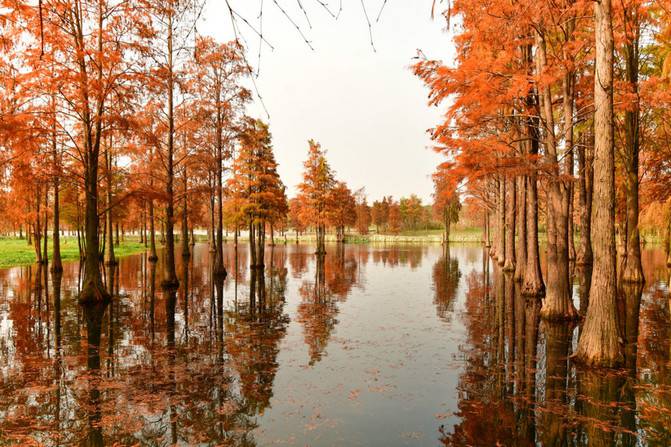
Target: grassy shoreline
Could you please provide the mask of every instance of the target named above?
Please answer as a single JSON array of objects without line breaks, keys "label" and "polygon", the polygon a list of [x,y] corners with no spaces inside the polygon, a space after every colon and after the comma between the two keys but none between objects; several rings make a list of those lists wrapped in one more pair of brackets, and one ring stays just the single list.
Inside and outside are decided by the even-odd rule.
[{"label": "grassy shoreline", "polygon": [[[346,243],[355,244],[395,244],[438,244],[442,243],[443,230],[428,230],[406,231],[397,235],[372,233],[368,235],[360,235],[352,233],[346,235]],[[26,239],[10,238],[0,238],[0,269],[35,264],[35,254],[33,246],[28,244]],[[450,243],[482,243],[482,229],[475,227],[451,230]],[[122,257],[137,254],[146,251],[145,245],[140,243],[138,236],[126,236],[125,240],[115,248],[115,256]],[[79,253],[77,239],[73,237],[61,237],[61,255],[63,261],[79,261]],[[299,243],[311,243],[315,241],[315,236],[311,232],[300,235],[296,238],[295,234],[290,231],[286,235],[286,243],[295,243],[297,238]],[[646,245],[658,245],[662,243],[661,238],[653,234],[641,234]],[[335,234],[326,234],[326,241],[336,243]],[[285,237],[280,235],[275,235],[276,244],[284,243]],[[49,239],[48,246],[49,258],[52,259],[52,241]],[[198,242],[207,242],[205,235],[197,235]],[[225,243],[231,243],[234,239],[229,233],[225,238]],[[545,243],[545,233],[541,231],[539,238],[540,243]],[[247,242],[246,236],[242,235],[238,240]]]},{"label": "grassy shoreline", "polygon": [[[34,247],[28,244],[26,239],[10,238],[0,239],[0,268],[6,268],[34,264],[36,261]],[[62,261],[74,261],[79,260],[79,252],[77,239],[72,237],[61,237],[61,255]],[[114,249],[116,257],[121,257],[144,252],[145,248],[143,244],[140,244],[138,238],[125,238],[127,239]],[[52,242],[50,238],[48,242],[48,247],[49,259],[52,259]]]}]

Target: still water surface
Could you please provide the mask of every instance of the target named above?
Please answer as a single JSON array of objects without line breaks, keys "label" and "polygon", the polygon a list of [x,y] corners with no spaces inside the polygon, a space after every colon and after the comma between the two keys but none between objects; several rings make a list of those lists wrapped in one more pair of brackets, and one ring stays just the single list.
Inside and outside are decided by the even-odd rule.
[{"label": "still water surface", "polygon": [[[107,287],[113,290],[113,304],[83,310],[75,301],[81,277],[78,263],[66,264],[63,277],[54,277],[35,266],[0,270],[0,444],[87,445],[342,445],[353,446],[436,445],[671,445],[671,331],[669,277],[661,250],[648,249],[644,251],[645,289],[622,289],[619,301],[627,364],[623,370],[596,373],[579,369],[570,360],[580,330],[579,326],[539,322],[540,303],[519,296],[516,283],[494,266],[480,246],[453,246],[447,251],[438,246],[330,246],[324,260],[316,258],[313,247],[302,245],[269,247],[265,274],[249,272],[246,248],[226,247],[228,277],[222,285],[211,281],[210,256],[205,245],[197,245],[192,260],[179,266],[181,287],[174,293],[160,291],[161,263],[154,265],[143,254],[122,259],[117,269],[105,271]],[[584,310],[588,272],[575,268],[575,303]]]}]

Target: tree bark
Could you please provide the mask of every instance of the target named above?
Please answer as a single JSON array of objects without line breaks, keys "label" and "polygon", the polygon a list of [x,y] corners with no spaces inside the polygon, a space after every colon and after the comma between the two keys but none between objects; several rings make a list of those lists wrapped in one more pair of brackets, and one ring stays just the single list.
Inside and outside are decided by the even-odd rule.
[{"label": "tree bark", "polygon": [[53,111],[54,115],[52,123],[52,133],[51,137],[53,161],[53,189],[54,193],[53,216],[53,231],[52,242],[53,248],[51,273],[59,273],[63,271],[62,261],[60,247],[60,199],[59,195],[60,191],[60,185],[61,165],[57,145],[55,106],[55,100],[52,96],[54,107]]},{"label": "tree bark", "polygon": [[105,215],[107,220],[106,223],[106,237],[105,260],[105,265],[109,266],[116,265],[116,260],[114,250],[114,228],[112,212],[112,190],[113,186],[112,181],[112,139],[110,135],[109,142],[109,146],[105,152],[106,170],[106,181],[107,185],[106,198],[106,208]]},{"label": "tree bark", "polygon": [[525,175],[517,178],[517,212],[516,223],[517,229],[516,248],[515,250],[516,258],[514,280],[517,282],[521,282],[524,277],[524,270],[526,266],[527,258],[527,231],[526,210],[527,206],[526,199],[526,186],[527,184]]},{"label": "tree bark", "polygon": [[497,212],[498,226],[496,254],[495,256],[500,267],[505,263],[506,240],[505,236],[506,226],[505,216],[506,214],[505,209],[506,203],[505,199],[506,191],[506,184],[505,180],[502,176],[498,182],[498,210]]},{"label": "tree bark", "polygon": [[[538,238],[538,202],[537,179],[537,167],[533,166],[527,178],[527,202],[526,207],[527,237],[527,262],[524,271],[524,279],[522,289],[522,294],[531,297],[538,297],[545,294],[545,288],[540,265],[539,245]],[[529,153],[532,157],[538,154],[538,131],[535,119],[529,118],[526,128],[527,138],[529,142]],[[529,102],[534,101],[530,98]]]},{"label": "tree bark", "polygon": [[174,225],[174,139],[175,130],[174,121],[174,89],[173,66],[173,22],[172,12],[168,11],[168,33],[167,37],[168,55],[167,67],[168,71],[167,87],[168,101],[168,134],[166,163],[167,167],[166,192],[166,202],[165,237],[165,258],[163,279],[160,286],[164,289],[174,289],[178,287],[179,283],[177,276],[175,262]]},{"label": "tree bark", "polygon": [[[545,129],[544,135],[545,159],[550,171],[546,206],[547,238],[547,292],[541,311],[541,317],[554,320],[576,318],[577,312],[571,300],[571,293],[569,281],[568,250],[568,205],[567,188],[560,178],[553,108],[552,95],[549,84],[540,87],[539,95],[541,115]],[[547,64],[546,43],[543,35],[537,32],[536,40],[537,44],[537,68],[538,74],[544,74]],[[563,85],[564,98],[568,97],[569,87],[565,75]],[[571,123],[566,123],[567,134],[570,134],[572,127]]]},{"label": "tree bark", "polygon": [[510,178],[505,180],[507,184],[506,191],[507,196],[505,222],[505,252],[503,270],[507,272],[511,272],[515,270],[516,261],[515,244],[516,214],[516,200],[517,196],[516,183],[516,178]]},{"label": "tree bark", "polygon": [[590,366],[614,367],[623,361],[616,312],[616,275],[614,146],[613,89],[613,33],[611,0],[601,0],[594,3],[595,17],[595,35],[596,47],[594,96],[595,101],[594,129],[595,133],[594,182],[594,207],[592,215],[592,238],[594,254],[594,260],[588,307],[576,354],[578,360]]},{"label": "tree bark", "polygon": [[188,217],[188,208],[187,189],[188,185],[187,180],[187,169],[185,166],[183,177],[183,190],[182,213],[182,227],[181,229],[182,239],[181,243],[182,253],[181,252],[183,258],[189,258],[190,256],[189,238]]},{"label": "tree bark", "polygon": [[592,185],[593,181],[592,174],[592,145],[591,136],[589,139],[583,134],[581,143],[578,147],[578,165],[579,173],[578,188],[579,213],[578,217],[580,236],[580,240],[576,255],[576,264],[581,265],[591,265],[593,261],[593,256],[591,242],[591,222],[592,200]]},{"label": "tree bark", "polygon": [[155,223],[154,206],[153,199],[149,199],[149,228],[150,250],[150,255],[148,259],[151,262],[157,262],[158,258],[156,249],[155,230]]},{"label": "tree bark", "polygon": [[36,256],[36,263],[42,264],[41,237],[41,230],[42,232],[40,215],[41,213],[41,188],[38,186],[36,189],[36,202],[35,221],[33,225],[33,240],[34,248]]},{"label": "tree bark", "polygon": [[639,52],[638,48],[639,32],[639,24],[634,5],[632,12],[625,12],[626,15],[631,15],[631,25],[634,34],[625,46],[625,70],[627,79],[636,97],[633,108],[628,108],[625,112],[625,136],[624,159],[627,228],[626,249],[626,257],[622,275],[622,281],[634,283],[644,283],[644,277],[641,261],[640,238],[638,222],[639,210],[639,180],[638,176],[639,160],[639,113],[640,107],[638,99],[638,74]]}]

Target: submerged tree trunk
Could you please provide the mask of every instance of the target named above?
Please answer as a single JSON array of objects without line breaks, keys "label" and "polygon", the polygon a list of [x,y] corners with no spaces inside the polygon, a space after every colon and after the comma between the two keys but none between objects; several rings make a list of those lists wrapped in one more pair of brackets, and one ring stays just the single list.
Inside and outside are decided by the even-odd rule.
[{"label": "submerged tree trunk", "polygon": [[[42,263],[46,266],[49,262],[48,253],[48,192],[49,188],[48,183],[45,186],[45,192],[44,215],[43,248]],[[44,270],[45,280],[45,290],[47,290],[46,285],[47,287],[47,271],[45,266]]]},{"label": "submerged tree trunk", "polygon": [[625,137],[624,160],[627,229],[626,248],[626,257],[621,279],[625,282],[640,283],[644,282],[644,278],[641,261],[640,238],[638,222],[639,208],[639,181],[638,177],[639,159],[639,112],[640,106],[638,100],[638,69],[639,57],[638,42],[639,26],[635,11],[633,11],[632,24],[634,35],[625,47],[625,59],[627,80],[636,96],[634,107],[625,111]]},{"label": "submerged tree trunk", "polygon": [[33,241],[36,258],[36,263],[41,264],[42,262],[41,239],[41,230],[42,232],[41,223],[41,188],[38,186],[36,189],[36,202],[35,221],[33,225]]},{"label": "submerged tree trunk", "polygon": [[167,167],[166,192],[165,247],[164,276],[161,285],[163,289],[174,289],[178,287],[179,283],[177,276],[175,262],[174,225],[174,138],[175,131],[174,120],[174,90],[173,67],[173,20],[172,13],[168,12],[168,36],[167,34],[168,57],[167,65],[168,71],[167,87],[168,99],[168,122],[166,163]]},{"label": "submerged tree trunk", "polygon": [[[265,251],[265,223],[260,221],[257,225],[257,234],[256,238],[257,248],[256,246],[257,251],[256,262],[259,269],[263,270],[265,263],[264,257]],[[260,274],[263,275],[263,273]]]},{"label": "submerged tree trunk", "polygon": [[[526,205],[527,239],[527,262],[524,271],[524,277],[522,289],[522,294],[526,296],[532,296],[536,297],[544,295],[545,289],[540,264],[539,246],[538,237],[538,198],[537,173],[535,165],[527,177],[527,201]],[[534,119],[529,119],[526,128],[527,136],[529,140],[529,154],[533,156],[538,155],[538,140],[537,127]]]},{"label": "submerged tree trunk", "polygon": [[96,153],[95,156],[91,156],[86,164],[85,177],[85,248],[84,271],[84,278],[81,290],[79,296],[79,301],[84,304],[105,302],[109,300],[110,296],[103,285],[99,262],[99,230],[98,207],[98,157]]},{"label": "submerged tree trunk", "polygon": [[613,111],[613,36],[611,0],[601,0],[594,4],[595,16],[595,32],[596,48],[594,98],[595,109],[594,122],[595,140],[594,173],[594,201],[592,235],[594,260],[588,307],[576,354],[577,359],[588,365],[610,367],[618,365],[623,360],[618,328],[616,310],[616,259],[615,236],[614,122]]},{"label": "submerged tree trunk", "polygon": [[517,180],[517,210],[516,223],[517,229],[516,248],[515,250],[516,258],[514,280],[517,282],[521,282],[524,277],[524,270],[526,266],[527,258],[527,232],[526,209],[527,205],[526,200],[526,186],[527,184],[525,176],[520,176]]},{"label": "submerged tree trunk", "polygon": [[59,273],[63,271],[60,247],[60,182],[61,168],[60,159],[57,147],[56,134],[56,122],[54,118],[52,125],[52,151],[54,168],[53,181],[54,200],[53,209],[53,234],[52,238],[53,252],[52,257],[53,259],[51,269],[52,273]]},{"label": "submerged tree trunk", "polygon": [[189,238],[188,217],[187,180],[187,170],[185,166],[184,170],[183,181],[182,224],[181,232],[182,236],[181,246],[182,250],[182,258],[190,258]]},{"label": "submerged tree trunk", "polygon": [[505,252],[503,270],[507,272],[511,272],[515,270],[516,261],[515,244],[516,216],[516,198],[517,193],[516,186],[516,178],[511,178],[506,180],[507,184],[506,192],[508,199],[506,204],[505,229]]},{"label": "submerged tree trunk", "polygon": [[54,180],[54,200],[53,213],[54,215],[52,244],[53,248],[52,258],[53,258],[51,269],[52,273],[58,273],[63,271],[60,247],[60,222],[59,189],[59,181],[57,175]]},{"label": "submerged tree trunk", "polygon": [[111,266],[116,264],[114,249],[114,229],[112,211],[112,190],[113,186],[112,181],[112,156],[111,152],[112,148],[112,140],[110,136],[109,141],[109,145],[105,153],[106,171],[107,190],[106,195],[106,209],[105,213],[106,219],[106,237],[105,260],[105,265]]},{"label": "submerged tree trunk", "polygon": [[[541,311],[541,316],[546,319],[558,320],[576,318],[577,312],[571,301],[571,293],[569,281],[568,248],[568,189],[560,177],[560,165],[558,159],[558,149],[553,108],[552,95],[549,84],[540,87],[539,95],[541,115],[546,129],[544,133],[545,160],[550,170],[546,207],[547,235],[547,284],[546,295]],[[539,74],[545,72],[547,66],[546,43],[543,35],[537,32],[537,64]],[[563,90],[566,105],[569,101],[570,91],[570,81],[565,74],[563,81]],[[572,121],[565,123],[567,145],[571,145]],[[566,120],[572,120],[572,116]]]},{"label": "submerged tree trunk", "polygon": [[151,262],[157,262],[158,258],[156,249],[155,232],[155,222],[154,207],[153,200],[149,199],[149,228],[150,250],[150,255],[148,259]]},{"label": "submerged tree trunk", "polygon": [[498,184],[498,199],[497,206],[498,204],[497,217],[498,223],[497,244],[495,256],[497,261],[500,266],[503,266],[505,261],[506,241],[505,235],[506,227],[506,222],[505,220],[506,212],[505,208],[506,204],[505,198],[506,190],[504,178],[500,178]]},{"label": "submerged tree trunk", "polygon": [[593,259],[591,240],[591,223],[593,175],[592,168],[592,143],[591,138],[587,139],[585,134],[583,134],[581,143],[578,147],[578,160],[579,178],[578,183],[579,193],[578,197],[579,203],[579,212],[578,219],[579,223],[580,239],[579,245],[576,254],[576,264],[581,265],[592,265]]}]

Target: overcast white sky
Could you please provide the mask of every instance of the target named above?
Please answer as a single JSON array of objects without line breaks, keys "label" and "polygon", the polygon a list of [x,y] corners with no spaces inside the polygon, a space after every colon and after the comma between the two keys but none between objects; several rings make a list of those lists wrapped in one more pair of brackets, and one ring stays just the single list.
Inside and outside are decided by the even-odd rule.
[{"label": "overcast white sky", "polygon": [[[441,111],[427,106],[427,90],[409,69],[419,48],[429,57],[450,62],[455,53],[441,16],[432,21],[430,16],[432,0],[389,0],[378,23],[372,26],[376,52],[372,50],[360,0],[344,0],[342,13],[336,22],[315,0],[301,0],[313,25],[310,29],[295,0],[276,0],[302,28],[315,49],[311,50],[272,0],[264,0],[263,34],[276,49],[263,48],[260,76],[257,85],[270,116],[270,126],[280,173],[292,197],[301,178],[302,165],[307,153],[307,140],[314,137],[328,152],[328,158],[339,179],[346,181],[353,190],[365,187],[370,203],[384,195],[405,196],[415,193],[430,202],[432,187],[430,176],[440,159],[432,150],[426,130],[439,122]],[[209,0],[198,28],[201,34],[209,34],[221,40],[230,40],[234,35],[224,0]],[[231,5],[253,24],[257,25],[260,0],[231,0]],[[256,66],[259,41],[252,30],[239,22],[249,47],[250,62]],[[364,0],[373,23],[383,0]],[[252,115],[268,119],[257,99],[248,112]],[[338,0],[330,0],[332,10],[337,12]]]}]

